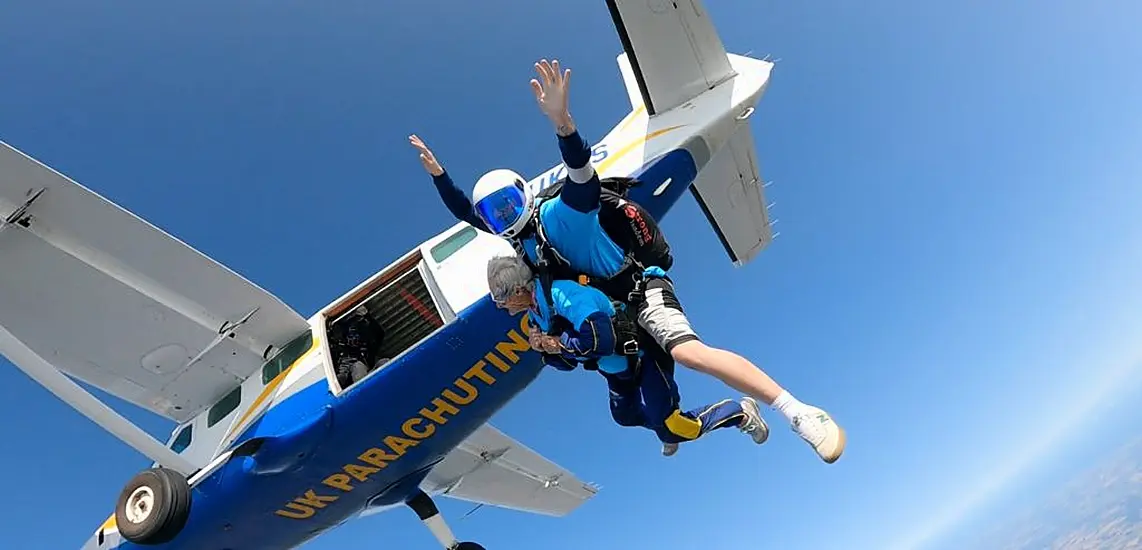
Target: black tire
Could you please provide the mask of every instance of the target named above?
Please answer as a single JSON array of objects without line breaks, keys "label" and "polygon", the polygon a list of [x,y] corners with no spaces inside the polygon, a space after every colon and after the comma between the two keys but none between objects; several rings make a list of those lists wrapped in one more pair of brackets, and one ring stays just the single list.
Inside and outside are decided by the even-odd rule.
[{"label": "black tire", "polygon": [[115,516],[118,531],[127,541],[142,545],[156,545],[171,541],[187,523],[191,505],[190,488],[185,477],[175,471],[159,467],[142,471],[129,481],[122,490],[116,505]]},{"label": "black tire", "polygon": [[473,542],[461,542],[457,547],[456,545],[455,550],[486,550],[483,546]]}]

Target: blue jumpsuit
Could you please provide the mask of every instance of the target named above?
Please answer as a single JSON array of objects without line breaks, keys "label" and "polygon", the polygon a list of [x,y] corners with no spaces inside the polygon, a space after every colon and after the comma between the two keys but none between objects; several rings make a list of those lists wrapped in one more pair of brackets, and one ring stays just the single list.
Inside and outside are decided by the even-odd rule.
[{"label": "blue jumpsuit", "polygon": [[565,328],[560,335],[563,351],[560,355],[544,354],[544,363],[560,370],[571,370],[583,363],[596,360],[599,371],[609,384],[611,418],[621,426],[641,427],[653,430],[663,443],[679,443],[696,439],[714,429],[739,426],[746,416],[737,401],[728,399],[685,412],[681,412],[679,390],[674,378],[674,361],[666,352],[640,330],[640,368],[632,369],[626,356],[614,354],[616,338],[612,317],[615,313],[612,301],[597,289],[567,280],[557,280],[552,283],[553,312],[549,310],[537,287],[536,307],[528,312],[533,325],[548,333],[554,319],[563,318]]}]

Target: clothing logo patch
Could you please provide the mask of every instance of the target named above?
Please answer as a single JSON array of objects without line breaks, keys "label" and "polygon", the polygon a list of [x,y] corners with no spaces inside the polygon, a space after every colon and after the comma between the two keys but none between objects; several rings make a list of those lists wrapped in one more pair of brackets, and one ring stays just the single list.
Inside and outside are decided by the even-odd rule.
[{"label": "clothing logo patch", "polygon": [[641,214],[635,206],[627,203],[623,208],[623,212],[630,221],[633,230],[638,239],[640,246],[644,246],[652,240],[649,228]]}]

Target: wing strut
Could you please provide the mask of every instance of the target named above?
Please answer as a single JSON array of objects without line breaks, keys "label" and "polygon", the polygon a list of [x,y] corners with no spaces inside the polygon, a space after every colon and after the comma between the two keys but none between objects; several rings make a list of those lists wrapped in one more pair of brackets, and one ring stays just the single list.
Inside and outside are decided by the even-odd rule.
[{"label": "wing strut", "polygon": [[120,415],[80,386],[26,346],[0,325],[0,353],[9,358],[12,363],[41,385],[88,418],[158,464],[189,476],[197,469],[187,460]]}]

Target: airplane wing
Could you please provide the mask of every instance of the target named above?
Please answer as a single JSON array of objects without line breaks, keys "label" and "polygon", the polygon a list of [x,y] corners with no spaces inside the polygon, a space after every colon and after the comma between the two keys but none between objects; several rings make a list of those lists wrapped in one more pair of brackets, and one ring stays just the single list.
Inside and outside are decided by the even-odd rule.
[{"label": "airplane wing", "polygon": [[[636,86],[627,86],[633,107],[645,105],[648,116],[659,114],[685,103],[709,89],[731,78],[736,74],[717,32],[701,0],[607,0],[607,4],[624,50],[617,60],[626,79],[634,79]],[[639,98],[633,94],[638,89]]]},{"label": "airplane wing", "polygon": [[307,321],[283,302],[222,265],[129,212],[12,147],[0,141],[0,337],[0,352],[29,373],[40,358],[64,373],[181,424],[215,402],[261,366],[273,346],[282,346],[309,328]]},{"label": "airplane wing", "polygon": [[573,474],[509,437],[489,424],[485,424],[453,450],[434,468],[424,482],[430,492],[440,491],[447,496],[465,501],[551,516],[566,516],[598,492],[598,487],[579,480]]}]

